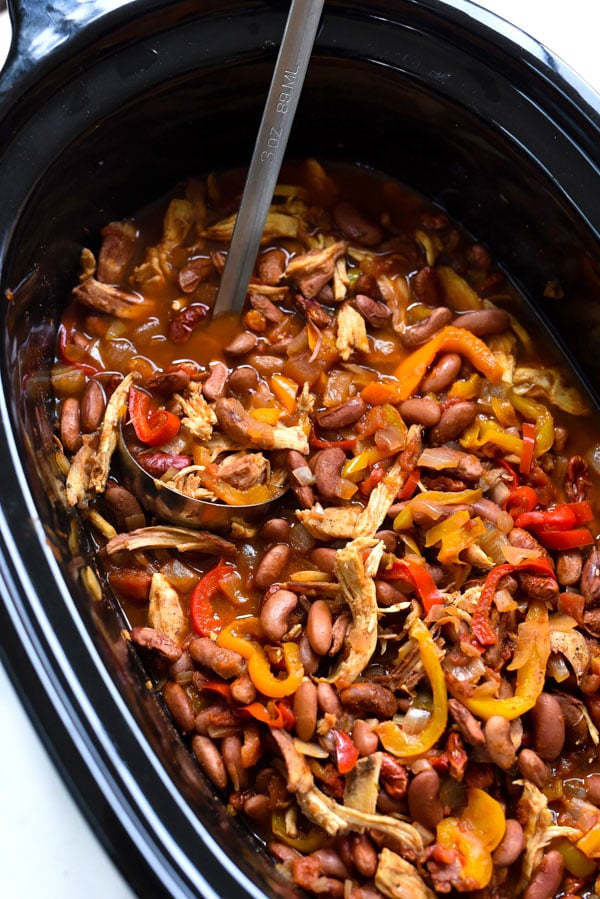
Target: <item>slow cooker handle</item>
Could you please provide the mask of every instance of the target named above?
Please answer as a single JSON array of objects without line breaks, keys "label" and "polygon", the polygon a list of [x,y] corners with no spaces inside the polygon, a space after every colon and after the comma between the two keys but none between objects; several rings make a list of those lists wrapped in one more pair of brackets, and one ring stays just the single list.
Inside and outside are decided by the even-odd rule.
[{"label": "slow cooker handle", "polygon": [[68,42],[94,22],[109,13],[136,0],[53,0],[52,4],[39,0],[8,0],[8,8],[12,29],[11,47],[0,80],[0,99],[19,82],[26,81],[27,75],[44,63],[50,62],[52,57]]}]

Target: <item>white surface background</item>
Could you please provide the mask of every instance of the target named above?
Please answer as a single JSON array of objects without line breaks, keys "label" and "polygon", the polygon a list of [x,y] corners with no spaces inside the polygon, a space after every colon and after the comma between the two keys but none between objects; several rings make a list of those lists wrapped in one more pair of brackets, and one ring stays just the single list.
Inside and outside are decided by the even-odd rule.
[{"label": "white surface background", "polygon": [[[133,899],[132,894],[103,850],[57,775],[21,706],[4,670],[0,667],[0,896],[12,899],[106,899]],[[596,0],[571,0],[566,4],[544,0],[480,0],[480,5],[497,13],[547,45],[600,92],[600,56],[597,49]],[[0,63],[4,58],[10,42],[7,15],[0,13]]]}]

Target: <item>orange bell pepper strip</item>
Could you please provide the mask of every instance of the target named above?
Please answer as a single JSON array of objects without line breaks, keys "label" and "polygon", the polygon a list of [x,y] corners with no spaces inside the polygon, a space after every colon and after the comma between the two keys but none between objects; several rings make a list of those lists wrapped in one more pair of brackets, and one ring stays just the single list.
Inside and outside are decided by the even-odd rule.
[{"label": "orange bell pepper strip", "polygon": [[218,645],[235,651],[248,660],[248,673],[256,689],[262,694],[271,698],[284,698],[296,692],[304,676],[304,669],[301,662],[297,643],[287,642],[282,644],[283,658],[287,673],[286,678],[279,678],[272,673],[269,662],[262,646],[255,640],[241,635],[261,635],[260,621],[255,616],[235,621],[221,630],[216,641]]},{"label": "orange bell pepper strip", "polygon": [[478,788],[469,788],[467,794],[468,800],[465,808],[459,817],[444,818],[436,827],[436,843],[446,849],[457,851],[461,860],[460,872],[457,879],[453,884],[459,891],[483,889],[489,884],[493,871],[492,851],[500,844],[506,829],[506,821],[502,806],[485,792]]},{"label": "orange bell pepper strip", "polygon": [[394,374],[399,383],[399,398],[402,402],[414,393],[427,370],[439,352],[454,352],[464,356],[492,383],[499,383],[502,376],[502,369],[495,357],[484,341],[465,329],[450,325],[445,327],[435,336],[404,359],[396,369]]},{"label": "orange bell pepper strip", "polygon": [[402,759],[409,759],[417,757],[428,751],[438,740],[444,732],[447,722],[447,693],[444,675],[440,662],[434,640],[428,628],[420,619],[416,619],[411,626],[409,634],[411,638],[417,641],[422,664],[429,679],[432,691],[432,711],[428,722],[418,734],[410,734],[391,720],[378,725],[375,729],[385,749],[392,754]]}]

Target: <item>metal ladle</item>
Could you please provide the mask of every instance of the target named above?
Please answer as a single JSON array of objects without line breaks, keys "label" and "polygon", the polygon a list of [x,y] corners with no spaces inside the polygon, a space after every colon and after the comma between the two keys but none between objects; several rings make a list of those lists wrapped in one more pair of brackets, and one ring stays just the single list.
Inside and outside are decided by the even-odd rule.
[{"label": "metal ladle", "polygon": [[[247,176],[227,258],[212,316],[230,312],[240,312],[244,303],[269,208],[271,204],[319,23],[324,0],[292,0],[281,44]],[[285,486],[269,501],[249,506],[236,506],[189,497],[150,475],[137,461],[129,450],[122,420],[118,438],[120,457],[132,489],[145,508],[161,518],[179,526],[220,530],[230,525],[233,515],[248,521],[260,520],[268,507],[287,491]]]}]

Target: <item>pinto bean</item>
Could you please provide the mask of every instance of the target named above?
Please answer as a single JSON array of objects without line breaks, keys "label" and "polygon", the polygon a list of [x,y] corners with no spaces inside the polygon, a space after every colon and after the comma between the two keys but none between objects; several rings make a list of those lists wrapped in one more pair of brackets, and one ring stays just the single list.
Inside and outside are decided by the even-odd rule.
[{"label": "pinto bean", "polygon": [[335,690],[332,685],[324,682],[319,682],[317,686],[317,695],[318,705],[322,712],[332,714],[338,715],[342,713],[343,709],[342,705]]},{"label": "pinto bean", "polygon": [[325,430],[334,430],[346,427],[358,421],[367,410],[367,405],[361,397],[355,397],[332,407],[316,413],[315,418],[319,426]]},{"label": "pinto bean", "polygon": [[70,453],[75,453],[81,445],[80,412],[80,405],[78,399],[74,397],[68,397],[62,402],[60,417],[60,433],[61,441],[65,450]]},{"label": "pinto bean", "polygon": [[286,266],[286,255],[284,251],[278,248],[272,248],[260,254],[257,262],[259,279],[264,283],[271,285],[276,285],[284,271]]},{"label": "pinto bean", "polygon": [[448,699],[448,708],[457,725],[464,739],[472,746],[482,746],[485,741],[484,733],[478,721],[466,707],[461,702],[454,698]]},{"label": "pinto bean", "polygon": [[242,356],[250,352],[256,347],[258,340],[255,334],[249,331],[242,331],[234,337],[224,349],[225,354],[236,357]]},{"label": "pinto bean", "polygon": [[145,516],[142,507],[134,494],[125,488],[118,485],[114,485],[107,487],[104,496],[105,501],[116,520],[119,529],[126,530],[128,520],[135,520],[134,527],[139,527],[139,516]]},{"label": "pinto bean", "polygon": [[289,629],[289,617],[296,607],[298,602],[298,596],[290,590],[279,589],[269,595],[263,605],[260,614],[260,621],[263,632],[267,639],[276,642],[280,640]]},{"label": "pinto bean", "polygon": [[475,310],[458,315],[452,323],[457,327],[464,328],[477,336],[482,337],[499,333],[507,329],[510,325],[510,316],[505,310],[494,308],[484,308],[486,309]]},{"label": "pinto bean", "polygon": [[507,817],[505,833],[500,843],[494,851],[492,856],[495,865],[499,867],[507,867],[513,864],[521,854],[525,846],[525,841],[522,825],[515,819]]},{"label": "pinto bean", "polygon": [[278,581],[291,555],[291,549],[288,544],[278,543],[269,548],[262,558],[256,571],[254,577],[254,584],[258,589],[265,590]]},{"label": "pinto bean", "polygon": [[445,811],[444,806],[440,799],[440,777],[433,768],[419,772],[411,780],[408,787],[407,796],[409,811],[412,818],[430,830],[434,831],[437,824],[443,819]]},{"label": "pinto bean", "polygon": [[325,848],[316,850],[310,854],[310,857],[318,861],[321,872],[327,876],[334,877],[342,880],[350,877],[348,869],[337,851],[331,848]]},{"label": "pinto bean", "polygon": [[340,700],[346,709],[356,716],[363,717],[375,717],[381,719],[391,718],[397,713],[398,704],[393,692],[381,685],[370,681],[356,682],[340,691]]},{"label": "pinto bean", "polygon": [[503,770],[507,770],[513,766],[516,760],[516,751],[511,738],[510,721],[499,715],[494,715],[487,720],[484,726],[485,746],[491,761]]},{"label": "pinto bean", "polygon": [[[309,485],[300,485],[293,476],[289,479],[292,488],[300,505],[304,509],[311,508],[315,502],[313,488]],[[299,468],[304,468],[307,464],[307,460],[302,454],[295,450],[289,450],[287,457],[287,463],[289,471],[293,473],[293,471]]]},{"label": "pinto bean", "polygon": [[244,394],[256,388],[259,379],[258,374],[255,369],[250,366],[239,366],[234,369],[228,377],[227,382],[227,387],[231,390],[240,394]]},{"label": "pinto bean", "polygon": [[88,380],[80,400],[80,422],[82,433],[91,433],[98,429],[103,419],[106,406],[106,400],[103,388],[98,381],[92,378]]},{"label": "pinto bean", "polygon": [[256,689],[249,675],[245,673],[231,682],[231,696],[234,701],[243,705],[249,704],[255,700],[256,696]]},{"label": "pinto bean", "polygon": [[556,572],[558,583],[562,586],[573,586],[579,583],[582,571],[583,563],[583,558],[580,550],[575,549],[573,550],[566,550],[559,553],[556,562]]},{"label": "pinto bean", "polygon": [[600,774],[595,773],[585,776],[585,786],[587,793],[587,800],[596,806],[600,806]]},{"label": "pinto bean", "polygon": [[311,604],[308,614],[306,624],[306,633],[312,648],[319,655],[324,655],[329,651],[332,640],[332,616],[328,603],[324,600],[316,600]]},{"label": "pinto bean", "polygon": [[374,876],[378,865],[378,853],[376,848],[372,841],[367,834],[352,834],[350,840],[351,854],[354,865],[361,876],[369,878]]},{"label": "pinto bean", "polygon": [[411,424],[420,424],[427,428],[437,425],[441,416],[441,408],[439,403],[435,399],[426,397],[413,397],[401,403],[399,407],[400,414],[406,423]]},{"label": "pinto bean", "polygon": [[295,724],[296,733],[301,740],[310,741],[314,734],[316,726],[318,705],[317,700],[317,687],[310,679],[306,678],[302,682],[296,691],[293,702],[293,711],[296,719]]},{"label": "pinto bean", "polygon": [[537,753],[530,749],[526,748],[521,750],[518,757],[517,762],[519,769],[524,777],[530,781],[541,790],[547,787],[551,779],[552,773],[550,768],[540,757]]},{"label": "pinto bean", "polygon": [[[410,282],[411,289],[415,297],[418,301],[427,305],[441,306],[444,301],[444,290],[436,270],[433,266],[426,265],[421,268],[411,277]],[[448,324],[452,317],[452,313],[448,309]]]},{"label": "pinto bean", "polygon": [[565,741],[565,722],[561,706],[556,697],[551,694],[543,692],[538,698],[531,712],[534,734],[534,740],[533,747],[540,757],[546,761],[550,761],[558,757],[562,752]]},{"label": "pinto bean", "polygon": [[600,552],[597,547],[594,547],[589,554],[583,566],[580,586],[581,592],[585,599],[587,604],[594,605],[600,600]]},{"label": "pinto bean", "polygon": [[550,850],[545,855],[542,861],[534,873],[528,887],[523,895],[523,899],[553,899],[558,891],[562,880],[564,869],[564,862],[563,857],[558,850]]},{"label": "pinto bean", "polygon": [[246,360],[258,373],[264,377],[268,377],[281,372],[283,366],[283,362],[281,358],[275,355],[259,354],[254,354]]},{"label": "pinto bean", "polygon": [[333,501],[337,498],[336,489],[338,483],[341,476],[341,470],[346,461],[346,454],[340,447],[332,447],[321,450],[315,455],[311,461],[311,466],[315,476],[315,487],[321,498],[327,501]]},{"label": "pinto bean", "polygon": [[165,703],[178,727],[184,733],[189,733],[194,730],[195,722],[195,715],[192,703],[188,694],[181,685],[172,681],[168,681],[163,688],[163,696]]},{"label": "pinto bean", "polygon": [[440,393],[447,389],[454,381],[460,371],[462,364],[462,357],[456,353],[444,353],[438,360],[427,375],[423,378],[420,388],[423,393]]},{"label": "pinto bean", "polygon": [[438,306],[432,310],[428,317],[424,320],[415,324],[406,326],[400,334],[400,341],[406,349],[413,349],[425,343],[445,326],[449,324],[453,317],[451,310],[443,306]]},{"label": "pinto bean", "polygon": [[214,401],[219,397],[223,395],[228,377],[228,371],[225,365],[218,361],[212,364],[209,376],[202,386],[202,391],[206,399],[210,401]]},{"label": "pinto bean", "polygon": [[211,781],[217,788],[222,790],[226,788],[228,780],[225,765],[217,747],[210,738],[200,735],[195,735],[191,741],[192,750],[202,769]]},{"label": "pinto bean", "polygon": [[298,642],[300,660],[307,675],[314,674],[318,669],[321,659],[314,651],[311,646],[306,633],[303,633]]},{"label": "pinto bean", "polygon": [[377,735],[369,725],[364,720],[357,718],[354,722],[352,732],[352,738],[361,756],[365,757],[370,755],[377,750],[379,743],[379,739]]},{"label": "pinto bean", "polygon": [[240,654],[232,650],[219,646],[208,637],[198,637],[191,642],[189,648],[190,655],[195,662],[203,667],[208,668],[221,677],[228,679],[238,677],[245,672],[246,666],[245,660]]},{"label": "pinto bean", "polygon": [[355,298],[355,303],[358,310],[370,325],[375,328],[384,328],[390,320],[392,314],[390,308],[384,303],[363,294],[357,294]]},{"label": "pinto bean", "polygon": [[390,582],[380,579],[375,579],[376,596],[378,604],[387,607],[406,601],[406,595],[399,589]]},{"label": "pinto bean", "polygon": [[336,555],[337,551],[331,547],[319,547],[312,550],[310,556],[311,560],[316,564],[320,571],[329,574],[333,574],[334,570]]},{"label": "pinto bean", "polygon": [[477,413],[477,407],[475,403],[471,401],[466,400],[454,403],[446,407],[442,412],[439,423],[431,430],[430,434],[432,443],[438,445],[442,445],[457,438],[474,420]]},{"label": "pinto bean", "polygon": [[241,740],[239,734],[235,733],[223,737],[221,743],[221,754],[225,768],[233,786],[236,791],[242,790],[247,788],[249,784],[249,778],[248,771],[243,767],[241,759]]},{"label": "pinto bean", "polygon": [[333,219],[338,229],[350,240],[359,242],[366,246],[375,246],[383,240],[383,232],[380,226],[371,221],[351,203],[343,201],[337,204],[333,210]]},{"label": "pinto bean", "polygon": [[288,540],[290,533],[290,523],[286,519],[280,518],[275,518],[267,521],[260,527],[260,537],[267,543],[280,543]]},{"label": "pinto bean", "polygon": [[181,367],[176,369],[167,371],[158,371],[143,379],[142,384],[146,389],[163,397],[170,397],[175,393],[183,392],[188,386],[191,379],[190,372]]},{"label": "pinto bean", "polygon": [[264,794],[256,794],[248,797],[244,802],[243,807],[244,814],[251,820],[263,824],[271,817],[270,798]]}]

